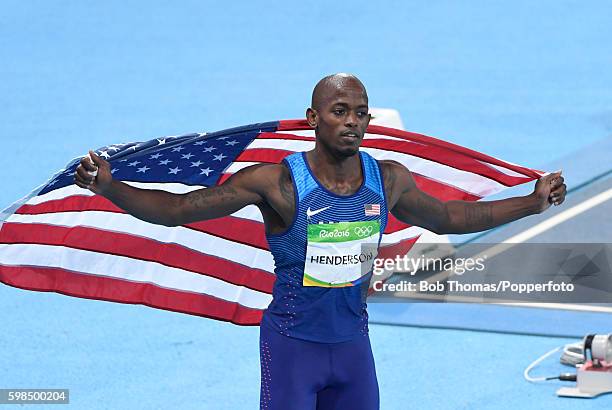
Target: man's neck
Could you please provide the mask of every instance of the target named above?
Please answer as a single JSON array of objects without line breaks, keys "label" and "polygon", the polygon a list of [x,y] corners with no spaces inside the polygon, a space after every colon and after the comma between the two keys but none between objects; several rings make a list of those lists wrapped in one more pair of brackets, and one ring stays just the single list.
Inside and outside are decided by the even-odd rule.
[{"label": "man's neck", "polygon": [[363,181],[361,162],[359,153],[349,157],[337,157],[316,145],[315,149],[306,153],[306,157],[310,166],[312,171],[320,182],[332,191],[345,193],[357,190]]}]

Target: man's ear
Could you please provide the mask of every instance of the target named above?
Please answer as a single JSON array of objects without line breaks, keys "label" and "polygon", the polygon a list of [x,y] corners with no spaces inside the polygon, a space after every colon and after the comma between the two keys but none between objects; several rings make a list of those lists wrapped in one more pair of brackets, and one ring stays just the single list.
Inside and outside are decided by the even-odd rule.
[{"label": "man's ear", "polygon": [[318,124],[318,115],[317,111],[312,108],[308,108],[306,112],[306,118],[308,123],[311,127],[316,128]]}]

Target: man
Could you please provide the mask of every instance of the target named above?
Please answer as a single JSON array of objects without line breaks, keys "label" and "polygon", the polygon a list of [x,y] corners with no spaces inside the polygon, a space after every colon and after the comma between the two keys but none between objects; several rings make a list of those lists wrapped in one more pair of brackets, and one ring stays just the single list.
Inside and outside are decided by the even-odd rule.
[{"label": "man", "polygon": [[[286,410],[327,409],[373,410],[379,407],[378,387],[368,333],[364,292],[372,272],[363,272],[351,258],[369,258],[362,246],[371,243],[378,244],[386,225],[388,210],[401,221],[439,233],[465,233],[485,230],[545,210],[552,204],[562,204],[567,189],[559,172],[542,177],[536,184],[534,192],[528,196],[488,202],[449,201],[444,203],[418,190],[408,169],[394,161],[377,161],[359,149],[370,118],[365,87],[354,75],[336,74],[322,79],[313,90],[311,107],[306,112],[308,122],[316,131],[316,145],[312,151],[289,155],[282,163],[250,166],[234,174],[222,185],[179,195],[161,191],[141,190],[112,179],[109,164],[94,153],[83,159],[75,174],[75,183],[105,197],[137,218],[153,223],[172,226],[229,215],[250,204],[257,205],[263,216],[269,248],[274,257],[276,278],[273,293],[273,300],[263,316],[260,341],[261,369],[261,408]],[[341,256],[342,264],[330,263],[331,256]]]}]

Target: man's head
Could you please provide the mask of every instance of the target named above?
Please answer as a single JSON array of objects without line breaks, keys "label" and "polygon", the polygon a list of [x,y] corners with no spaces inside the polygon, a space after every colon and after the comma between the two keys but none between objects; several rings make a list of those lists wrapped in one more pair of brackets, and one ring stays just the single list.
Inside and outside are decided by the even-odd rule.
[{"label": "man's head", "polygon": [[308,122],[315,130],[318,143],[335,156],[346,157],[356,154],[370,120],[370,116],[368,112],[368,97],[364,86],[358,78],[353,75],[344,73],[339,73],[325,77],[318,82],[313,91],[311,106],[306,113]]}]

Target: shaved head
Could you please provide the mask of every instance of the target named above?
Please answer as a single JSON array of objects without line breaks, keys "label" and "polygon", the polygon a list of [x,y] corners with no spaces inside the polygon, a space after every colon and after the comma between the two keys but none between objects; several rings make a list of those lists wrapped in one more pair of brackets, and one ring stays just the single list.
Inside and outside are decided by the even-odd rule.
[{"label": "shaved head", "polygon": [[323,78],[317,83],[313,91],[312,96],[311,107],[316,110],[320,109],[323,105],[332,98],[339,92],[348,87],[357,87],[361,88],[364,97],[367,103],[367,94],[363,84],[355,75],[344,73],[338,73],[336,74],[330,75]]},{"label": "shaved head", "polygon": [[358,153],[359,147],[369,123],[371,117],[368,111],[368,97],[364,86],[360,80],[352,74],[340,73],[324,77],[316,85],[313,91],[311,106],[306,111],[306,118],[309,125],[314,129],[316,137],[316,144],[315,149],[320,155],[333,157],[338,160],[354,157]]}]

